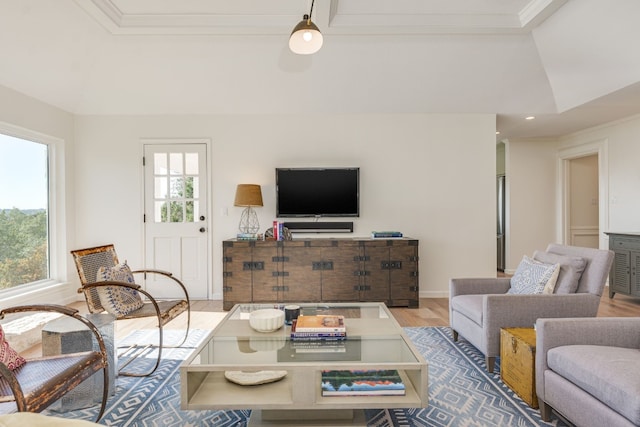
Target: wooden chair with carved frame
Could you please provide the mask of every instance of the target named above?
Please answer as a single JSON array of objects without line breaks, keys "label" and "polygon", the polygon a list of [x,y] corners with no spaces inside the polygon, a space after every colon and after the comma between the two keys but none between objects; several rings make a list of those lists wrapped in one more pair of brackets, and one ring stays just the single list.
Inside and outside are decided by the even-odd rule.
[{"label": "wooden chair with carved frame", "polygon": [[97,328],[91,321],[79,314],[78,310],[58,305],[42,304],[7,308],[0,311],[0,319],[4,319],[8,315],[27,312],[54,312],[71,317],[84,324],[93,334],[98,345],[99,351],[90,351],[52,356],[29,358],[25,364],[13,370],[4,364],[0,362],[0,413],[21,412],[41,412],[98,371],[103,370],[103,383],[102,398],[96,422],[103,416],[109,393],[109,376],[107,350],[101,334]]},{"label": "wooden chair with carved frame", "polygon": [[[100,313],[105,311],[104,305],[101,301],[99,291],[100,287],[114,287],[133,290],[143,295],[147,299],[140,308],[123,315],[116,314],[116,320],[127,319],[136,319],[155,316],[157,318],[158,344],[138,344],[128,347],[118,357],[129,356],[128,360],[119,369],[119,374],[127,376],[149,376],[158,368],[161,359],[163,344],[163,326],[185,312],[187,313],[187,324],[183,338],[178,344],[163,347],[167,348],[180,347],[187,339],[190,326],[190,301],[187,289],[183,283],[170,272],[153,269],[142,269],[130,271],[134,275],[143,274],[145,278],[149,274],[156,274],[171,279],[171,283],[175,284],[184,295],[184,298],[175,300],[162,300],[155,298],[138,284],[119,281],[96,281],[100,267],[116,267],[119,263],[114,246],[110,244],[96,247],[71,251],[80,279],[82,287],[77,291],[84,294],[90,313]],[[123,371],[126,366],[149,349],[157,347],[158,351],[154,366],[147,372]]]}]

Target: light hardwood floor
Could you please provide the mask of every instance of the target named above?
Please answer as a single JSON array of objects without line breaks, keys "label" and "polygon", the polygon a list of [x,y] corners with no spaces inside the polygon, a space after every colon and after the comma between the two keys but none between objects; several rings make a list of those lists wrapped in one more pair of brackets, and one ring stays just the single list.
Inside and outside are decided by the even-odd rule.
[{"label": "light hardwood floor", "polygon": [[[420,326],[449,326],[448,298],[422,298],[419,308],[391,308],[392,313],[401,326],[405,327]],[[598,313],[598,317],[631,317],[640,316],[640,298],[635,298],[623,295],[617,295],[611,300],[606,293],[602,298]],[[193,301],[191,327],[202,329],[211,329],[213,321],[220,318],[226,313],[222,308],[222,301]],[[118,322],[119,333],[126,334],[135,329],[153,328],[153,319],[129,321],[129,325],[120,325],[125,322]],[[174,330],[186,326],[186,316],[182,315],[166,327]],[[82,311],[86,309],[84,303],[75,303],[75,307]]]},{"label": "light hardwood floor", "polygon": [[[419,308],[391,308],[392,313],[400,325],[404,327],[427,326],[449,326],[448,298],[424,298],[420,300]],[[640,316],[640,298],[635,298],[623,295],[617,295],[611,300],[606,292],[601,299],[598,313],[598,317],[633,317]],[[192,301],[191,328],[200,329],[211,329],[226,313],[222,308],[222,301],[199,301]],[[132,331],[142,329],[152,329],[156,326],[153,318],[119,321],[116,325],[116,337],[121,338],[129,335]],[[183,329],[186,325],[186,314],[183,314],[164,327],[167,329]],[[41,349],[38,345],[21,353],[27,357],[33,357],[41,354]],[[69,305],[83,313],[87,312],[86,304],[82,301]]]}]

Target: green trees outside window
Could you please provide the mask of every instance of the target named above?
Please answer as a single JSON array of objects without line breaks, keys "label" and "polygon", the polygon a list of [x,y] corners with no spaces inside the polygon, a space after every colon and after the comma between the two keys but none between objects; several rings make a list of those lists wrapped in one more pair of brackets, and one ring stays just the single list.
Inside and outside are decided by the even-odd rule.
[{"label": "green trees outside window", "polygon": [[0,133],[0,290],[39,281],[49,278],[49,217],[48,213],[49,187],[48,145],[6,135]]},{"label": "green trees outside window", "polygon": [[48,278],[47,229],[47,215],[45,210],[29,211],[22,211],[17,208],[13,209],[0,211],[0,289],[42,280]]}]

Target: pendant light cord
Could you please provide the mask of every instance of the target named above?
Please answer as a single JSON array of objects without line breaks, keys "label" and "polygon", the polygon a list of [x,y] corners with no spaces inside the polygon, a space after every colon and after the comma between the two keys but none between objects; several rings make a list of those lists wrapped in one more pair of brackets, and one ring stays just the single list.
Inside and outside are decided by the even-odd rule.
[{"label": "pendant light cord", "polygon": [[310,10],[309,17],[307,22],[308,26],[311,21],[313,8],[314,6],[314,1],[316,0],[312,0],[311,8]]}]

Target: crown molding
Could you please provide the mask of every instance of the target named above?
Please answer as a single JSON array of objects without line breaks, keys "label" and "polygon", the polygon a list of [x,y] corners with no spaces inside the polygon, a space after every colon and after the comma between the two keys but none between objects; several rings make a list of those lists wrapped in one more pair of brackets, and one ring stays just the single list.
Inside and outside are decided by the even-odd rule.
[{"label": "crown molding", "polygon": [[[404,35],[455,34],[519,34],[528,33],[558,10],[568,0],[529,0],[518,13],[492,11],[485,13],[446,12],[426,9],[422,0],[417,0],[411,13],[411,2],[407,3],[400,13],[377,12],[374,5],[361,13],[342,13],[341,0],[318,1],[315,7],[313,20],[325,34],[353,35]],[[272,14],[253,12],[240,9],[232,13],[228,9],[221,13],[215,9],[216,2],[201,3],[200,8],[166,11],[148,9],[144,13],[141,8],[134,13],[125,12],[126,0],[75,0],[77,4],[113,35],[138,35],[275,35],[288,34],[295,23],[300,20],[305,11],[300,9],[300,2],[292,2],[290,7],[281,8]]]}]

